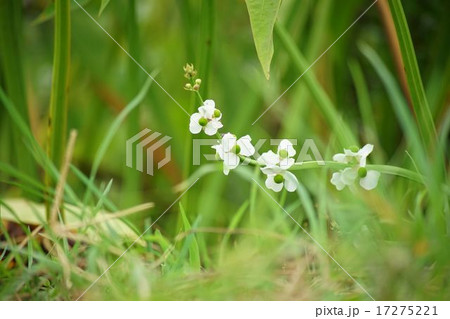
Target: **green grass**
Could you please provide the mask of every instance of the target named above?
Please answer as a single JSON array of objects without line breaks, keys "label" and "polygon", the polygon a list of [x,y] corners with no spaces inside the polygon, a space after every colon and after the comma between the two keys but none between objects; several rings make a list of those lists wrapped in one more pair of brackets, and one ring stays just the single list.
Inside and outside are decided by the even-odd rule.
[{"label": "green grass", "polygon": [[[24,68],[23,64],[24,54],[22,16],[22,12],[20,2],[7,0],[9,1],[2,1],[0,9],[0,44],[2,48],[2,52],[0,55],[0,65],[2,72],[2,86],[14,102],[16,108],[23,118],[29,123],[26,86],[24,76]],[[3,136],[9,135],[2,140],[3,150],[2,159],[14,164],[19,169],[28,176],[33,177],[37,177],[36,165],[29,156],[26,148],[23,143],[19,130],[7,120],[3,107],[0,113],[1,117],[1,125],[4,129]],[[32,195],[25,191],[25,195],[34,198]]]},{"label": "green grass", "polygon": [[[342,33],[372,2],[349,0],[344,6],[328,0],[283,0],[273,34],[274,52],[268,81],[257,58],[246,3],[211,0],[155,2],[133,1],[78,1],[189,113],[200,106],[197,95],[184,89],[183,65],[193,62],[202,81],[200,92],[203,99],[214,99],[223,114],[224,134],[229,130],[239,136],[250,134],[253,140],[275,138],[298,138],[297,153],[305,139],[313,138],[327,165],[309,162],[291,169],[301,183],[296,193],[265,193],[254,181],[264,186],[264,176],[254,166],[240,167],[224,177],[220,164],[203,161],[201,166],[192,166],[192,136],[188,130],[189,118],[73,1],[65,0],[44,7],[40,2],[21,6],[15,1],[4,1],[0,6],[0,46],[0,191],[0,300],[112,300],[372,300],[286,213],[292,216],[376,300],[448,300],[450,296],[448,277],[450,270],[450,220],[448,166],[448,135],[450,130],[448,38],[442,32],[448,24],[447,13],[450,5],[434,0],[417,2],[389,0],[414,111],[413,115],[401,87],[380,14],[375,5],[256,122],[252,124]],[[361,146],[367,143],[376,145],[367,167],[382,172],[379,184],[373,192],[361,189],[337,191],[330,182],[331,174],[346,165],[331,163],[332,155],[353,144]],[[145,127],[171,137],[172,161],[150,176],[125,166],[125,141]],[[64,190],[65,225],[50,227],[45,219],[45,204],[54,200],[69,128],[79,131]],[[274,148],[267,141],[259,152]],[[202,154],[213,154],[212,150],[202,147]]]},{"label": "green grass", "polygon": [[[71,30],[71,12],[70,10],[71,0],[55,1],[54,14],[54,47],[53,60],[52,83],[48,122],[47,154],[50,159],[58,168],[62,166],[65,151],[67,135],[67,115],[70,74]],[[46,182],[50,187],[51,183],[50,176],[46,174]],[[47,210],[47,218],[49,218],[49,208]],[[48,208],[52,205],[47,204]]]}]

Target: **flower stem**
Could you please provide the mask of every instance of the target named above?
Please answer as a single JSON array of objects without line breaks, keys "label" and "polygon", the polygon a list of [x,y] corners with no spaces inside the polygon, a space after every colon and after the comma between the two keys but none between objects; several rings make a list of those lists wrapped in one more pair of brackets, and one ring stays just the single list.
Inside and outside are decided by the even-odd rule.
[{"label": "flower stem", "polygon": [[[63,156],[65,153],[67,126],[68,93],[69,87],[70,51],[71,38],[70,17],[70,0],[60,0],[55,2],[55,16],[53,69],[52,80],[52,86],[50,100],[50,112],[48,122],[48,155],[52,162],[58,167],[62,164]],[[45,178],[47,186],[52,186],[50,174],[47,170]],[[50,219],[50,203],[47,203],[47,219]]]},{"label": "flower stem", "polygon": [[[195,92],[201,103],[202,105],[204,102],[204,101],[199,91],[200,90],[191,90]],[[195,82],[193,78],[192,79],[191,77],[190,82],[193,87],[195,84]]]},{"label": "flower stem", "polygon": [[[423,176],[417,173],[410,170],[394,166],[386,165],[368,165],[366,167],[368,170],[372,169],[384,174],[393,175],[403,177],[419,183],[424,183]],[[332,161],[306,161],[301,163],[299,162],[294,164],[289,170],[307,170],[311,169],[320,168],[343,169],[347,167],[351,167],[351,164],[340,163]],[[251,165],[256,166],[262,166],[255,160],[251,159],[241,155],[239,157],[244,161]]]},{"label": "flower stem", "polygon": [[199,91],[194,91],[196,92],[199,99],[202,104],[204,103],[204,102],[201,95]]},{"label": "flower stem", "polygon": [[[411,180],[420,183],[424,183],[423,177],[421,175],[410,170],[394,166],[386,165],[368,165],[366,167],[368,170],[372,169],[384,174],[400,176]],[[317,161],[308,161],[301,163],[296,163],[292,166],[291,170],[298,170],[318,168],[324,167],[328,168],[337,169],[342,169],[347,167],[351,167],[351,165],[343,163],[339,163],[332,161],[325,161],[321,162]]]}]

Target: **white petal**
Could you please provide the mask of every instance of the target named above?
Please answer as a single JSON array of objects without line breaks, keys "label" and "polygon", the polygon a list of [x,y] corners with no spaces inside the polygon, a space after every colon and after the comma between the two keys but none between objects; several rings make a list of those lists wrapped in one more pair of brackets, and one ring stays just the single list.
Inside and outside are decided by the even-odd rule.
[{"label": "white petal", "polygon": [[191,122],[189,126],[189,129],[192,134],[196,134],[200,133],[200,132],[202,128],[198,123],[195,123]]},{"label": "white petal", "polygon": [[211,124],[214,128],[219,129],[223,127],[223,125],[218,119],[214,118],[210,121]]},{"label": "white petal", "polygon": [[200,113],[193,113],[190,117],[190,121],[198,122],[202,116],[201,115]]},{"label": "white petal", "polygon": [[342,153],[338,153],[333,156],[333,161],[335,161],[341,163],[347,163],[348,161],[348,160],[346,155]]},{"label": "white petal", "polygon": [[233,169],[237,167],[238,166],[240,161],[239,157],[235,154],[231,152],[226,152],[225,151],[223,161],[224,159],[224,165],[226,165],[229,169]]},{"label": "white petal", "polygon": [[208,108],[211,109],[211,108],[215,108],[215,104],[214,100],[210,99],[208,99],[204,101],[203,105]]},{"label": "white petal", "polygon": [[345,188],[345,184],[342,181],[342,173],[340,172],[334,172],[330,181],[332,184],[336,186],[337,190],[339,190],[339,191]]},{"label": "white petal", "polygon": [[280,150],[285,150],[288,152],[288,156],[291,157],[293,157],[296,153],[295,149],[293,148],[293,144],[288,140],[287,139],[283,139],[280,143],[278,147],[278,153],[279,155]]},{"label": "white petal", "polygon": [[262,167],[261,170],[264,174],[269,175],[283,174],[285,171],[278,166],[270,165],[271,166]]},{"label": "white petal", "polygon": [[357,171],[354,169],[350,168],[346,168],[342,171],[341,176],[341,180],[344,184],[349,185],[353,184],[355,180],[357,177]]},{"label": "white petal", "polygon": [[209,135],[210,136],[211,136],[216,134],[218,129],[212,124],[212,120],[211,122],[210,120],[204,128],[205,134]]},{"label": "white petal", "polygon": [[223,160],[224,156],[223,146],[221,144],[217,144],[219,145],[215,145],[211,147],[216,150],[216,155],[217,153],[222,160]]},{"label": "white petal", "polygon": [[262,165],[277,165],[279,162],[279,156],[272,151],[269,151],[262,154],[261,155],[258,159],[258,162]]},{"label": "white petal", "polygon": [[358,152],[358,155],[362,156],[366,156],[366,157],[373,151],[374,145],[370,144],[366,144],[365,146],[361,148]]},{"label": "white petal", "polygon": [[191,133],[196,134],[197,134],[201,131],[202,127],[199,123],[198,123],[201,117],[202,116],[198,113],[191,114],[189,127]]},{"label": "white petal", "polygon": [[204,106],[200,106],[198,109],[199,114],[203,117],[209,119],[211,118],[210,113],[208,113]]},{"label": "white petal", "polygon": [[287,169],[289,169],[295,162],[296,161],[292,158],[285,158],[281,160],[279,164],[280,167],[286,170]]},{"label": "white petal", "polygon": [[365,146],[358,151],[359,160],[359,164],[361,167],[365,167],[366,165],[366,159],[368,156],[372,151],[374,147],[372,144],[366,144]]},{"label": "white petal", "polygon": [[230,152],[232,148],[236,145],[237,141],[236,140],[236,136],[230,133],[225,133],[222,139],[222,144],[224,148],[224,152]]},{"label": "white petal", "polygon": [[213,100],[206,100],[203,105],[204,106],[199,107],[199,112],[207,118],[210,119],[212,119],[214,114],[215,108],[215,104]]},{"label": "white petal", "polygon": [[228,175],[230,171],[230,167],[229,169],[225,164],[224,162],[223,167],[223,173],[226,175]]},{"label": "white petal", "polygon": [[354,157],[358,156],[358,153],[356,152],[354,152],[348,149],[344,149],[344,154],[348,157]]},{"label": "white petal", "polygon": [[297,189],[298,185],[298,181],[295,175],[290,172],[286,171],[284,174],[284,178],[285,178],[284,182],[284,186],[288,192],[293,192]]},{"label": "white petal", "polygon": [[237,143],[240,147],[240,154],[246,156],[251,156],[255,153],[255,149],[251,143],[251,139],[249,135],[245,135],[247,136],[241,137],[238,141],[237,139]]},{"label": "white petal", "polygon": [[371,190],[375,188],[377,186],[380,175],[381,174],[377,171],[370,170],[369,172],[368,170],[366,177],[360,179],[360,184],[363,188],[367,190]]},{"label": "white petal", "polygon": [[272,190],[276,192],[280,192],[281,191],[283,187],[283,183],[275,183],[274,179],[274,175],[268,175],[266,180],[265,183],[265,184],[267,188]]}]

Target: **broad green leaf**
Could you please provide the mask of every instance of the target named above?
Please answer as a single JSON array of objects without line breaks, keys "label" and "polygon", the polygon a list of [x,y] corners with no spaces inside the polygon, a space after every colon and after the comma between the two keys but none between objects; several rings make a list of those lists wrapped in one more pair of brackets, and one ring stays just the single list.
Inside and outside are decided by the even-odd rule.
[{"label": "broad green leaf", "polygon": [[282,0],[245,0],[249,14],[251,26],[257,54],[264,72],[266,78],[269,79],[270,75],[270,66],[274,51],[273,44],[273,30],[280,6]]}]

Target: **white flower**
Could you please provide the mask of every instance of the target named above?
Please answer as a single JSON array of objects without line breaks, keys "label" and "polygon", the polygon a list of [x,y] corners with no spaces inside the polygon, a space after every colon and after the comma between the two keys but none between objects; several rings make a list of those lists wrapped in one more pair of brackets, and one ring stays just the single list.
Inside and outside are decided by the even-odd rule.
[{"label": "white flower", "polygon": [[331,180],[331,183],[336,186],[337,189],[340,190],[344,189],[346,185],[347,186],[352,185],[357,177],[357,171],[356,171],[352,168],[345,168],[345,169],[338,172],[333,173]]},{"label": "white flower", "polygon": [[191,114],[189,128],[191,133],[198,134],[203,129],[205,133],[210,136],[216,134],[218,129],[222,128],[223,126],[220,120],[222,116],[221,111],[215,108],[215,102],[212,100],[205,100],[203,105],[198,108],[198,113]]},{"label": "white flower", "polygon": [[340,163],[351,163],[354,159],[358,164],[359,166],[364,167],[366,166],[366,159],[368,156],[372,151],[374,147],[372,144],[366,144],[365,146],[360,149],[357,149],[357,147],[352,147],[349,149],[344,149],[344,153],[340,153],[336,154],[333,156],[333,160]]},{"label": "white flower", "polygon": [[230,133],[225,133],[218,145],[212,146],[216,151],[216,153],[223,161],[223,171],[225,175],[228,175],[229,171],[235,168],[239,165],[240,161],[239,155],[247,156],[248,157],[254,155],[255,149],[251,143],[251,139],[249,135],[244,136],[239,139],[236,138],[236,136]]},{"label": "white flower", "polygon": [[354,167],[348,167],[332,174],[331,183],[336,186],[337,190],[341,190],[348,186],[354,185],[355,180],[359,179],[360,186],[367,190],[372,190],[377,186],[380,175],[379,171],[369,170],[366,169],[366,159],[373,149],[373,145],[369,144],[360,149],[344,149],[344,153],[340,153],[333,156],[333,160],[340,163],[354,163]]},{"label": "white flower", "polygon": [[287,171],[296,161],[292,158],[296,153],[296,152],[292,144],[289,140],[285,139],[280,142],[276,153],[270,151],[263,153],[258,159],[258,163],[266,166],[261,168],[262,172],[267,175],[265,183],[266,187],[276,192],[282,191],[283,185],[287,191],[292,192],[296,190],[298,186],[298,181],[295,175],[288,171]]},{"label": "white flower", "polygon": [[280,168],[287,169],[291,167],[296,161],[292,158],[296,153],[295,148],[294,150],[293,145],[289,140],[285,139],[280,142],[276,155],[273,151],[264,152],[258,159],[258,163],[262,165],[273,166],[279,166]]},{"label": "white flower", "polygon": [[366,171],[364,175],[366,176],[362,177],[361,178],[361,174],[359,169],[358,174],[360,178],[359,182],[360,186],[367,190],[371,190],[375,188],[377,186],[380,175],[381,174],[377,171],[371,170]]},{"label": "white flower", "polygon": [[267,166],[260,169],[267,177],[265,183],[266,187],[276,192],[280,192],[284,186],[287,191],[293,192],[297,189],[298,185],[298,181],[295,175],[285,169],[278,166]]}]

